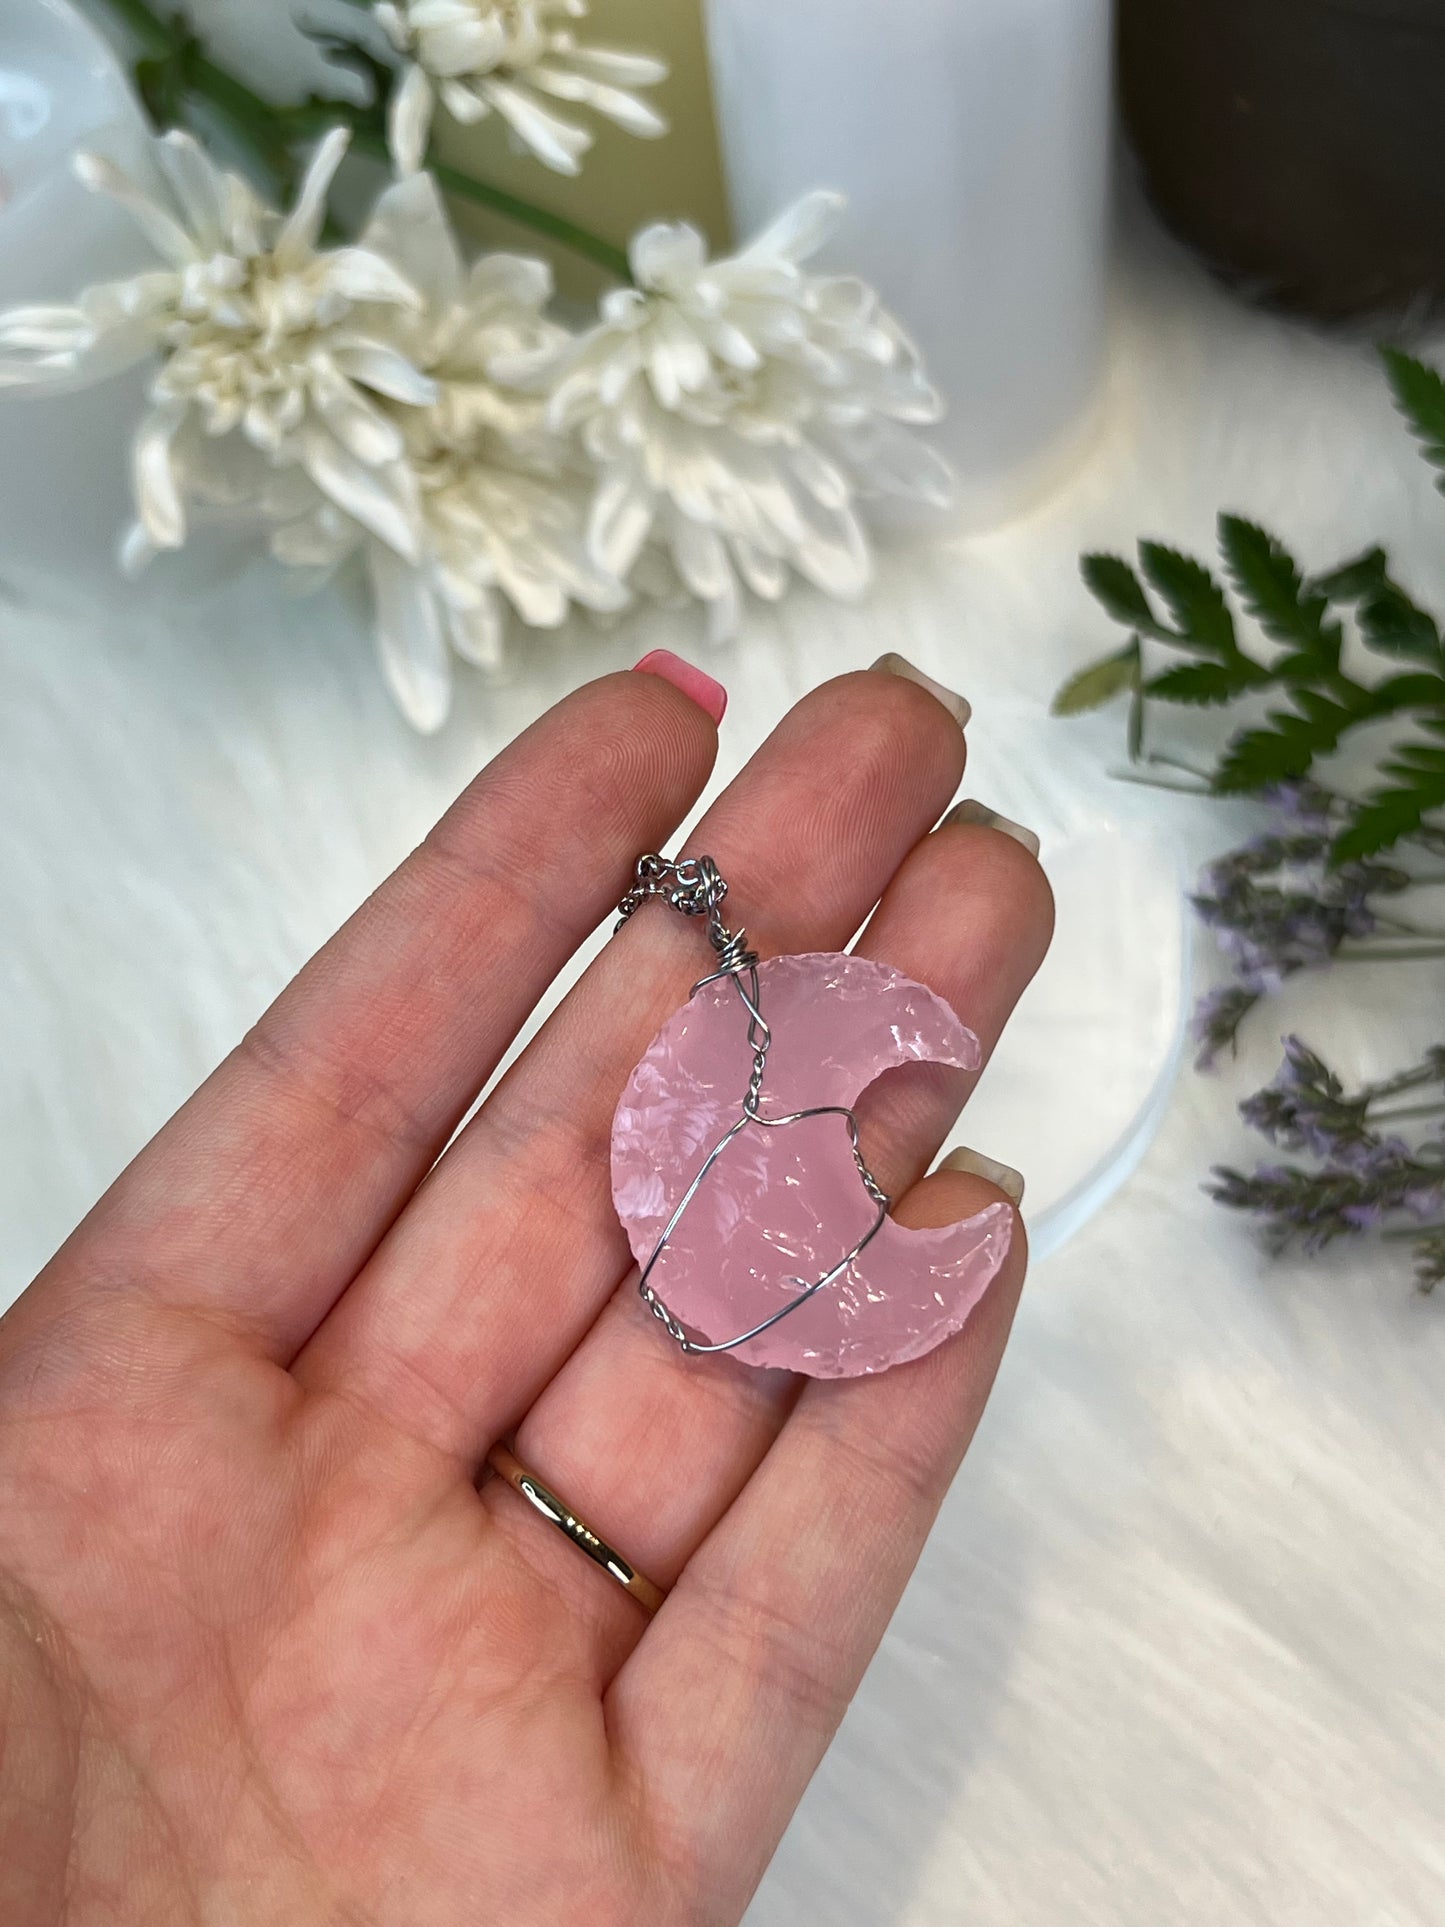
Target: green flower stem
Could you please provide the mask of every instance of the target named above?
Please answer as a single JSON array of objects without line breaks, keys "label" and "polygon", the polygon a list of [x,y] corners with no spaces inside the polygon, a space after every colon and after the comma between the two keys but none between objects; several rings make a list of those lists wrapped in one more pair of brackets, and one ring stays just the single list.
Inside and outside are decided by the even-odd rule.
[{"label": "green flower stem", "polygon": [[[129,29],[150,57],[175,62],[185,86],[224,115],[265,157],[288,151],[300,141],[339,123],[351,128],[355,150],[382,160],[389,159],[382,110],[358,107],[345,101],[308,101],[293,107],[274,106],[204,54],[181,23],[161,17],[146,0],[106,0],[112,11]],[[430,170],[444,191],[476,202],[592,261],[623,284],[631,281],[630,267],[625,250],[567,219],[450,166],[436,162]]]},{"label": "green flower stem", "polygon": [[1408,921],[1376,911],[1376,919],[1379,924],[1400,935],[1432,941],[1445,941],[1445,931],[1430,929],[1413,924]]},{"label": "green flower stem", "polygon": [[180,43],[179,31],[156,15],[145,0],[107,0],[110,10],[127,25],[148,52],[158,55],[164,55],[173,51]]},{"label": "green flower stem", "polygon": [[1180,757],[1160,751],[1149,752],[1144,760],[1151,765],[1167,768],[1187,775],[1197,780],[1206,793],[1212,784],[1210,772],[1199,767]]},{"label": "green flower stem", "polygon": [[1443,1081],[1440,1073],[1433,1064],[1426,1063],[1392,1078],[1366,1087],[1362,1095],[1368,1107],[1384,1099],[1396,1096]]},{"label": "green flower stem", "polygon": [[[428,168],[444,191],[471,200],[552,239],[599,266],[621,282],[629,285],[632,278],[627,252],[573,222],[444,163],[428,161]],[[344,111],[339,117],[353,128],[355,150],[386,160],[389,154],[384,134],[363,122],[355,109]]]},{"label": "green flower stem", "polygon": [[1117,772],[1117,779],[1138,786],[1169,793],[1206,797],[1212,794],[1211,789],[1192,783],[1169,781],[1159,777],[1149,777],[1130,770]]},{"label": "green flower stem", "polygon": [[1355,948],[1341,947],[1335,952],[1336,960],[1370,962],[1393,961],[1409,961],[1445,958],[1445,944],[1368,948],[1363,943]]},{"label": "green flower stem", "polygon": [[1437,1223],[1428,1225],[1403,1226],[1386,1229],[1380,1232],[1381,1238],[1388,1241],[1402,1241],[1415,1242],[1445,1234],[1445,1220]]},{"label": "green flower stem", "polygon": [[1377,1112],[1371,1111],[1369,1115],[1370,1124],[1387,1124],[1430,1117],[1445,1114],[1445,1102],[1403,1107],[1398,1109]]}]

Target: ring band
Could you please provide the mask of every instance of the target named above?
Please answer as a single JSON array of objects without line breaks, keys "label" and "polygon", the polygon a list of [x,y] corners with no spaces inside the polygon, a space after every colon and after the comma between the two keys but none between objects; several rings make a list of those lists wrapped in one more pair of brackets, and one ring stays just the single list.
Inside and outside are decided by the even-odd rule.
[{"label": "ring band", "polygon": [[650,1616],[656,1612],[666,1598],[664,1591],[643,1575],[572,1512],[569,1506],[499,1444],[489,1452],[487,1463],[537,1511],[622,1587]]}]

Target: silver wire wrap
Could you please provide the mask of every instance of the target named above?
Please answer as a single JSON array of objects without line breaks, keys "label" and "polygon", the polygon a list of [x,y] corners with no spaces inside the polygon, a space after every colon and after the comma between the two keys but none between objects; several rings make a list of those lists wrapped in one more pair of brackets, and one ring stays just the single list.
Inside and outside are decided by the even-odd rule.
[{"label": "silver wire wrap", "polygon": [[[726,977],[732,981],[749,1019],[747,1037],[754,1061],[738,1118],[710,1150],[672,1214],[640,1274],[638,1291],[645,1305],[685,1353],[704,1356],[731,1351],[766,1332],[844,1274],[885,1223],[890,1202],[863,1160],[856,1116],[850,1108],[823,1105],[773,1119],[759,1114],[772,1034],[761,1009],[758,954],[748,948],[745,930],[729,931],[720,912],[729,889],[714,860],[707,856],[673,861],[651,853],[638,858],[633,885],[618,907],[617,931],[649,900],[661,899],[686,916],[706,918],[708,937],[715,954],[715,968],[693,985],[691,996]],[[692,1338],[650,1284],[651,1275],[712,1168],[736,1137],[749,1126],[775,1130],[825,1115],[844,1119],[861,1182],[877,1209],[873,1223],[839,1262],[817,1279],[788,1278],[801,1288],[797,1297],[748,1330],[724,1342],[707,1344]]]}]

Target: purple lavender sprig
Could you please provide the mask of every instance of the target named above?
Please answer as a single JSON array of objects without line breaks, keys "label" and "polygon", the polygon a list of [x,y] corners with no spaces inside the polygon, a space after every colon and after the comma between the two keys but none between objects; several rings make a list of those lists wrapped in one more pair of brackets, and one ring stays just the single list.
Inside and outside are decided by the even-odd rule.
[{"label": "purple lavender sprig", "polygon": [[1416,957],[1424,945],[1445,944],[1434,932],[1417,930],[1384,907],[1417,886],[1418,877],[1404,867],[1370,858],[1334,865],[1330,858],[1343,801],[1319,784],[1303,780],[1274,787],[1265,797],[1281,818],[1279,825],[1206,866],[1192,904],[1233,968],[1233,980],[1204,994],[1193,1018],[1200,1068],[1209,1068],[1223,1051],[1235,1047],[1240,1027],[1254,1007],[1299,972],[1326,967],[1341,957],[1365,958]]},{"label": "purple lavender sprig", "polygon": [[1445,1278],[1445,1227],[1437,1231],[1415,1239],[1415,1275],[1419,1290],[1429,1295]]},{"label": "purple lavender sprig", "polygon": [[1296,1164],[1264,1164],[1250,1174],[1217,1166],[1207,1190],[1218,1202],[1257,1217],[1268,1247],[1277,1251],[1294,1244],[1315,1253],[1339,1238],[1375,1231],[1414,1243],[1417,1281],[1428,1292],[1445,1276],[1445,1135],[1413,1145],[1390,1125],[1428,1118],[1445,1118],[1445,1047],[1436,1047],[1412,1070],[1351,1092],[1323,1060],[1297,1037],[1288,1037],[1281,1069],[1269,1086],[1242,1102],[1241,1116],[1271,1142],[1287,1150],[1303,1151],[1319,1161],[1314,1169]]}]

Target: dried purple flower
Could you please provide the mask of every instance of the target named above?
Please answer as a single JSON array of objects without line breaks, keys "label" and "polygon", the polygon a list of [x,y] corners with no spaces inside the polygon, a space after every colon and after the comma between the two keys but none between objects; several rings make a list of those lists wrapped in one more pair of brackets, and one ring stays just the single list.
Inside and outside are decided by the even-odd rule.
[{"label": "dried purple flower", "polygon": [[1211,1068],[1221,1053],[1234,1047],[1240,1025],[1264,993],[1263,987],[1257,989],[1243,984],[1234,983],[1219,986],[1207,992],[1199,999],[1194,1012],[1192,1031],[1199,1048],[1195,1066],[1201,1070]]},{"label": "dried purple flower", "polygon": [[[1320,1161],[1315,1170],[1296,1165],[1263,1165],[1249,1175],[1227,1168],[1217,1168],[1207,1189],[1221,1204],[1256,1215],[1271,1249],[1295,1243],[1315,1252],[1337,1238],[1385,1228],[1402,1215],[1424,1222],[1445,1213],[1445,1142],[1414,1145],[1398,1134],[1381,1132],[1375,1120],[1379,1106],[1381,1120],[1401,1114],[1389,1108],[1402,1094],[1444,1081],[1445,1053],[1436,1049],[1416,1068],[1351,1094],[1324,1060],[1298,1037],[1285,1038],[1283,1063],[1269,1086],[1246,1099],[1239,1109],[1247,1122],[1285,1149],[1308,1152]],[[1445,1228],[1432,1226],[1420,1245],[1445,1237]],[[1418,1262],[1426,1270],[1437,1261],[1428,1254]]]},{"label": "dried purple flower", "polygon": [[1302,830],[1324,833],[1331,830],[1338,808],[1338,799],[1322,786],[1305,777],[1273,784],[1261,792],[1261,799]]},{"label": "dried purple flower", "polygon": [[1420,1290],[1425,1293],[1431,1293],[1445,1278],[1445,1230],[1419,1239],[1415,1245],[1415,1277]]},{"label": "dried purple flower", "polygon": [[1217,1167],[1206,1189],[1217,1202],[1259,1217],[1266,1241],[1275,1251],[1297,1242],[1307,1251],[1316,1252],[1338,1238],[1378,1228],[1403,1207],[1407,1176],[1399,1171],[1370,1178],[1339,1169],[1309,1170],[1296,1166],[1261,1166],[1250,1176],[1226,1167]]},{"label": "dried purple flower", "polygon": [[1327,869],[1328,839],[1264,837],[1207,867],[1202,876],[1202,891],[1192,899],[1195,910],[1240,973],[1274,988],[1299,970],[1317,968],[1329,962],[1345,941],[1375,935],[1380,923],[1370,898],[1408,889],[1409,875],[1383,864],[1361,863]]},{"label": "dried purple flower", "polygon": [[1348,1098],[1340,1081],[1322,1060],[1295,1035],[1284,1038],[1285,1059],[1271,1084],[1240,1103],[1240,1114],[1250,1126],[1284,1149],[1307,1152],[1324,1160],[1334,1159],[1356,1170],[1378,1150],[1379,1138],[1365,1126],[1369,1095]]}]

